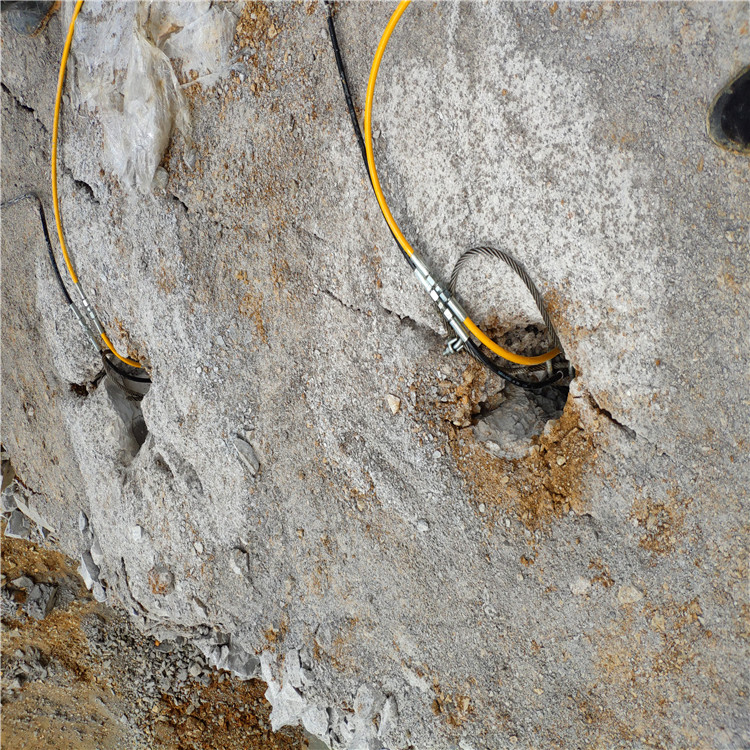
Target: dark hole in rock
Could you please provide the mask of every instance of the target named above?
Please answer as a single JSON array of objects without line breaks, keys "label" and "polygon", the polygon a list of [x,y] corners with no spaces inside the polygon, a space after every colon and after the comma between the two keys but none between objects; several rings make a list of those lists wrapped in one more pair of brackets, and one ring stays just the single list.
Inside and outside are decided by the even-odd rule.
[{"label": "dark hole in rock", "polygon": [[551,386],[538,392],[530,392],[508,384],[504,391],[504,400],[498,407],[481,418],[474,428],[475,438],[484,443],[488,451],[500,458],[515,459],[524,457],[527,453],[533,437],[542,433],[547,423],[561,417],[568,393],[568,388]]},{"label": "dark hole in rock", "polygon": [[88,396],[88,391],[86,385],[82,384],[74,383],[70,383],[70,390],[72,393],[80,398],[84,398]]},{"label": "dark hole in rock", "polygon": [[[568,396],[569,386],[556,384],[537,391],[527,390],[505,383],[500,392],[491,396],[485,402],[478,404],[481,408],[480,416],[474,426],[474,435],[492,454],[502,458],[513,459],[521,458],[527,454],[533,437],[542,433],[548,422],[559,419],[562,414]],[[549,344],[546,332],[536,325],[532,324],[513,329],[495,337],[505,348],[526,354],[543,351]],[[532,379],[526,370],[513,373],[524,380]]]},{"label": "dark hole in rock", "polygon": [[708,119],[708,132],[713,141],[722,147],[742,153],[750,153],[750,66],[748,66],[718,92],[709,110]]}]

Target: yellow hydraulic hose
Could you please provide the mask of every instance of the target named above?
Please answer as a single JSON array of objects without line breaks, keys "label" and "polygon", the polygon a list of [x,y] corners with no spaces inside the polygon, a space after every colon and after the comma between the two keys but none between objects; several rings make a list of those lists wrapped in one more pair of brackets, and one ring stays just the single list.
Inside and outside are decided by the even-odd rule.
[{"label": "yellow hydraulic hose", "polygon": [[[55,102],[52,139],[51,172],[52,191],[54,214],[58,236],[64,260],[72,281],[84,301],[85,306],[90,312],[90,307],[79,284],[79,280],[69,255],[64,238],[60,213],[57,183],[57,151],[59,119],[67,62],[75,28],[75,23],[83,4],[83,0],[77,0],[69,27],[63,50],[60,68]],[[131,366],[140,368],[141,364],[137,361],[120,355],[116,350],[94,314],[89,312],[97,325],[101,337],[108,349],[121,361]]]},{"label": "yellow hydraulic hose", "polygon": [[[381,61],[391,35],[402,15],[410,3],[410,0],[402,0],[392,15],[379,42],[371,68],[367,87],[364,120],[364,138],[368,165],[375,194],[383,214],[392,232],[407,255],[411,257],[415,252],[402,233],[389,209],[378,178],[373,152],[372,139],[372,111],[376,81]],[[503,348],[491,339],[467,316],[462,322],[466,329],[484,345],[497,355],[511,362],[522,365],[538,365],[552,359],[561,351],[556,348],[542,355],[531,357],[518,355]]]}]

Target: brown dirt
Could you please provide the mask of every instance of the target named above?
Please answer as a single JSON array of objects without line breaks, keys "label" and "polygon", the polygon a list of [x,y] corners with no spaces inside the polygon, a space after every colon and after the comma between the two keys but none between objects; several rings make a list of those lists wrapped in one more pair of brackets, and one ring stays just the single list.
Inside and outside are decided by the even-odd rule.
[{"label": "brown dirt", "polygon": [[442,431],[458,469],[463,476],[470,496],[476,506],[483,502],[491,519],[494,509],[501,508],[512,511],[528,528],[533,529],[572,510],[579,514],[585,512],[584,491],[585,476],[594,468],[602,440],[597,419],[592,419],[588,405],[569,398],[560,419],[552,423],[546,434],[533,438],[528,456],[515,460],[496,458],[474,439],[472,430],[468,427],[482,411],[495,406],[486,370],[471,362],[461,375],[460,385],[442,380],[437,386],[448,400],[424,404],[432,419],[427,422]]},{"label": "brown dirt", "polygon": [[275,733],[271,731],[269,717],[269,705],[264,697],[265,683],[258,680],[240,682],[226,679],[221,683],[216,677],[210,685],[200,688],[201,697],[209,700],[191,712],[189,706],[177,706],[171,698],[167,698],[158,705],[153,735],[163,750],[225,750],[229,748],[262,748],[266,750],[293,750],[307,746],[300,728],[285,728]]},{"label": "brown dirt", "polygon": [[[42,663],[57,665],[53,677],[27,682],[3,706],[2,750],[43,747],[58,750],[93,750],[97,748],[139,748],[134,729],[150,738],[145,746],[159,750],[225,750],[232,747],[247,750],[294,750],[308,746],[300,729],[285,729],[273,734],[270,728],[270,704],[264,699],[265,684],[258,680],[246,682],[216,672],[209,686],[193,680],[182,694],[189,697],[179,706],[169,695],[154,703],[144,718],[124,696],[142,694],[138,685],[125,685],[116,666],[100,664],[92,651],[81,622],[97,614],[103,623],[122,616],[114,610],[91,599],[76,571],[76,563],[55,550],[21,540],[2,538],[2,570],[6,583],[24,574],[39,582],[62,584],[77,596],[66,608],[55,607],[41,622],[18,614],[3,617],[2,663],[3,672],[17,649],[38,648]],[[122,723],[123,714],[137,722],[137,728]],[[20,608],[25,598],[23,590],[15,594]]]}]

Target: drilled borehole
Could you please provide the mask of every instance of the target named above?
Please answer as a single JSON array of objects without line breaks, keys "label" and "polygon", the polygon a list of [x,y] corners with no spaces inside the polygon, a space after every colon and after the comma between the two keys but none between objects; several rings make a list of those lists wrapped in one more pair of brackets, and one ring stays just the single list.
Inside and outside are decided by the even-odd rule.
[{"label": "drilled borehole", "polygon": [[110,367],[106,367],[107,361],[105,357],[105,366],[107,370],[106,389],[111,405],[121,421],[122,429],[120,433],[120,446],[126,459],[131,459],[135,457],[146,440],[149,432],[142,410],[141,401],[150,389],[151,383],[134,380],[129,377],[141,377],[135,375],[131,375],[130,368],[126,370],[119,368],[119,372],[114,370]]},{"label": "drilled borehole", "polygon": [[747,67],[721,89],[715,98],[709,110],[707,121],[709,135],[715,143],[725,148],[742,153],[750,153],[750,66]]},{"label": "drilled borehole", "polygon": [[[537,391],[529,391],[509,384],[497,384],[493,391],[488,391],[485,399],[478,404],[479,408],[474,425],[474,436],[495,456],[511,459],[520,458],[527,454],[534,437],[542,433],[549,422],[559,419],[562,414],[568,394],[568,385],[555,384]],[[495,336],[496,340],[510,350],[526,354],[544,350],[549,341],[546,331],[535,324],[517,327]],[[525,379],[530,379],[528,374],[519,369],[518,376]]]}]

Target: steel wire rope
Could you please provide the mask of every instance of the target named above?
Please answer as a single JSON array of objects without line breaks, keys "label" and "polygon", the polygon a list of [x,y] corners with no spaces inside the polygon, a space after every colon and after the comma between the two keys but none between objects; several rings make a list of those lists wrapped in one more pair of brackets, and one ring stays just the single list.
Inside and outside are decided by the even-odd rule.
[{"label": "steel wire rope", "polygon": [[481,255],[502,260],[514,271],[524,284],[531,295],[542,317],[544,323],[552,339],[553,347],[562,352],[562,345],[550,318],[542,295],[526,271],[522,264],[509,254],[497,248],[490,246],[478,246],[465,251],[459,258],[452,271],[448,286],[451,292],[455,294],[458,277],[461,269],[471,257]]},{"label": "steel wire rope", "polygon": [[69,26],[63,50],[60,67],[55,101],[52,138],[51,177],[53,205],[56,227],[63,257],[72,281],[81,298],[82,304],[99,335],[112,354],[124,363],[136,368],[142,368],[141,364],[136,360],[120,355],[113,345],[80,285],[78,277],[72,262],[65,242],[59,205],[59,200],[57,182],[57,154],[59,121],[67,62],[73,38],[76,20],[82,7],[84,0],[77,0]]}]

